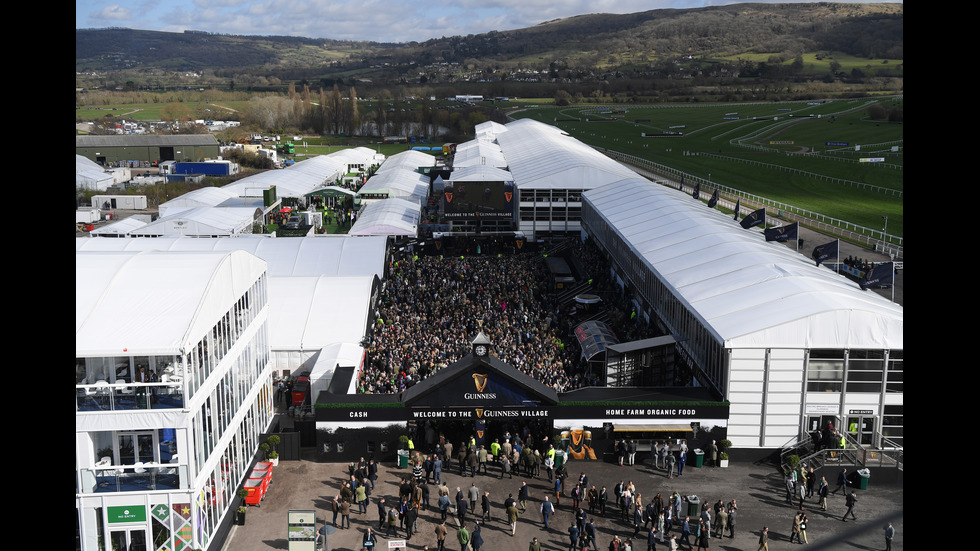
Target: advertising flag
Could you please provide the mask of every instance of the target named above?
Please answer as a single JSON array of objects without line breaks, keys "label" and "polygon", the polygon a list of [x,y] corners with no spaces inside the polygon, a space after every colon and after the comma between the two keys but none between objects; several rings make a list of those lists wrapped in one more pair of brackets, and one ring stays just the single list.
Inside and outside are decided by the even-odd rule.
[{"label": "advertising flag", "polygon": [[715,189],[711,197],[707,203],[708,208],[713,208],[717,205],[719,198],[719,193],[717,189]]},{"label": "advertising flag", "polygon": [[879,288],[892,286],[894,278],[894,262],[888,262],[886,263],[879,263],[865,273],[865,276],[859,282],[861,289],[866,290],[870,288]]},{"label": "advertising flag", "polygon": [[834,241],[815,247],[812,253],[811,257],[816,261],[816,265],[819,266],[824,261],[838,257],[839,245],[839,240],[834,240]]},{"label": "advertising flag", "polygon": [[699,199],[700,187],[700,183],[697,183],[694,188],[693,194],[692,195],[695,200]]},{"label": "advertising flag", "polygon": [[773,228],[764,229],[764,233],[766,241],[775,241],[780,242],[794,240],[798,239],[798,223],[795,223],[787,225]]},{"label": "advertising flag", "polygon": [[741,220],[740,224],[743,229],[747,229],[764,223],[766,218],[766,213],[764,208],[752,212]]},{"label": "advertising flag", "polygon": [[734,210],[734,217],[733,219],[738,222],[740,210],[740,198],[738,198]]}]

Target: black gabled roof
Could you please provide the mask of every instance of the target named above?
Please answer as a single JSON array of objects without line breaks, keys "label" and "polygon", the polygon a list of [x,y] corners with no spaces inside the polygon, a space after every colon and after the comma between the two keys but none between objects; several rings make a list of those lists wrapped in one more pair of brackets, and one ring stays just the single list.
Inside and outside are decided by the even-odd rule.
[{"label": "black gabled roof", "polygon": [[462,359],[439,371],[407,389],[402,394],[402,400],[406,406],[411,406],[414,402],[462,377],[466,377],[472,374],[474,370],[484,371],[489,370],[528,390],[530,394],[538,397],[543,405],[553,405],[558,403],[558,393],[552,388],[531,377],[496,357],[479,358],[471,353]]}]

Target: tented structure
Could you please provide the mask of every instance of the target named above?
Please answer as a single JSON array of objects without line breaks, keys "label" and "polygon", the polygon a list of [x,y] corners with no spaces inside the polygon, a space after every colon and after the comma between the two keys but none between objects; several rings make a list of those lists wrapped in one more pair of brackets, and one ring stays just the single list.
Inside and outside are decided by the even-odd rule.
[{"label": "tented structure", "polygon": [[586,233],[611,255],[618,283],[633,290],[640,315],[668,334],[678,336],[677,351],[693,365],[695,384],[707,386],[732,404],[727,436],[737,447],[778,448],[794,440],[807,426],[813,431],[828,419],[846,415],[856,441],[878,445],[882,434],[902,435],[891,419],[902,419],[904,323],[902,307],[803,257],[781,243],[767,242],[759,230],[745,230],[731,217],[675,190],[636,177],[585,192],[582,223]]},{"label": "tented structure", "polygon": [[113,176],[97,163],[81,155],[76,155],[76,189],[104,191],[108,189],[114,182]]},{"label": "tented structure", "polygon": [[455,168],[450,175],[447,181],[455,183],[472,182],[514,182],[514,176],[509,171],[485,165],[476,165],[460,168]]},{"label": "tented structure", "polygon": [[270,170],[247,177],[220,188],[241,197],[262,197],[262,191],[275,185],[277,197],[301,198],[317,188],[333,184],[347,172],[348,168],[347,160],[329,155],[320,155],[297,163],[281,170]]},{"label": "tented structure", "polygon": [[256,220],[261,220],[262,213],[261,209],[249,207],[238,208],[234,207],[221,208],[199,207],[181,209],[173,208],[168,211],[168,215],[130,231],[129,234],[134,237],[157,237],[165,235],[179,235],[191,237],[227,237],[250,233]]},{"label": "tented structure", "polygon": [[429,154],[414,150],[408,150],[390,156],[380,165],[375,174],[383,173],[390,170],[403,169],[418,172],[420,167],[431,167],[436,163],[435,158]]},{"label": "tented structure", "polygon": [[93,237],[126,237],[132,232],[137,231],[144,227],[148,223],[135,216],[131,216],[95,229],[89,233]]},{"label": "tented structure", "polygon": [[452,165],[455,170],[464,167],[483,166],[501,168],[507,168],[507,162],[501,150],[499,145],[487,139],[478,139],[462,143],[457,146],[455,154],[453,156]]},{"label": "tented structure", "polygon": [[408,199],[392,198],[377,201],[366,205],[359,211],[357,219],[349,231],[349,235],[366,235],[389,236],[416,237],[421,213],[421,205]]},{"label": "tented structure", "polygon": [[176,210],[185,210],[189,208],[206,207],[223,208],[228,207],[241,208],[245,207],[262,208],[262,196],[252,197],[241,196],[226,187],[221,188],[213,187],[205,187],[190,191],[180,196],[165,202],[159,205],[159,214],[161,218],[169,215]]},{"label": "tented structure", "polygon": [[270,313],[270,325],[269,338],[273,356],[272,361],[274,370],[289,369],[294,371],[303,367],[312,367],[312,360],[325,346],[342,343],[360,344],[373,320],[372,297],[380,283],[374,276],[340,277],[274,277],[269,279]]},{"label": "tented structure", "polygon": [[[125,517],[127,534],[150,534],[161,549],[202,548],[221,538],[221,521],[237,503],[236,493],[252,470],[252,454],[239,451],[258,449],[260,434],[269,430],[274,412],[271,401],[272,372],[268,362],[266,263],[248,252],[174,252],[153,250],[134,252],[75,252],[76,282],[76,405],[73,444],[76,467],[76,501],[79,550],[106,549],[106,527]],[[180,514],[148,514],[153,503],[180,504]]]},{"label": "tented structure", "polygon": [[385,236],[365,236],[327,235],[299,238],[272,238],[265,236],[250,235],[237,238],[192,238],[177,236],[168,236],[157,238],[111,239],[79,238],[75,240],[76,251],[136,251],[153,250],[176,251],[221,251],[244,250],[267,262],[269,277],[312,276],[346,277],[351,276],[374,276],[384,278],[387,243]]},{"label": "tented structure", "polygon": [[358,190],[357,197],[362,205],[368,204],[373,201],[390,198],[403,198],[415,202],[424,202],[428,194],[429,177],[418,172],[403,168],[399,168],[376,173]]},{"label": "tented structure", "polygon": [[[360,344],[350,343],[334,343],[324,347],[315,358],[309,377],[310,383],[312,402],[315,403],[317,397],[321,391],[326,391],[330,385],[337,367],[352,367],[355,373],[360,372],[365,358],[365,350]],[[351,378],[347,388],[347,393],[352,394],[356,393],[356,378]]]}]

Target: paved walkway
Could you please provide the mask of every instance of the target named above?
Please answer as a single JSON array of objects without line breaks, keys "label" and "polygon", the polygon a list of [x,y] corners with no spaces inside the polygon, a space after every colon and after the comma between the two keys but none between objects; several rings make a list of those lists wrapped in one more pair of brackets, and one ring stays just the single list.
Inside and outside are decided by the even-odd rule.
[{"label": "paved walkway", "polygon": [[[592,484],[612,490],[619,480],[632,481],[647,503],[659,492],[664,498],[676,490],[682,495],[696,495],[710,504],[737,499],[739,514],[735,538],[711,539],[711,550],[757,550],[760,529],[769,526],[770,550],[776,551],[796,546],[788,542],[796,507],[785,504],[782,477],[771,465],[736,463],[727,468],[685,468],[683,476],[671,479],[645,465],[628,467],[589,461],[571,461],[568,466],[570,481],[584,471]],[[302,460],[281,462],[274,473],[274,480],[261,507],[249,507],[245,526],[234,526],[224,549],[232,551],[287,550],[287,511],[291,509],[316,509],[319,527],[331,518],[329,503],[347,477],[346,464],[324,463]],[[481,491],[488,490],[493,504],[492,519],[482,531],[485,551],[527,551],[531,538],[538,537],[544,551],[565,551],[568,547],[567,529],[573,517],[570,498],[562,498],[548,531],[543,528],[538,506],[551,487],[545,475],[531,480],[520,477],[499,479],[491,466],[492,476],[460,477],[457,472],[443,474],[454,496],[457,485],[465,491],[474,481]],[[884,550],[883,529],[887,521],[893,521],[897,535],[892,549],[903,550],[903,486],[876,484],[872,476],[867,490],[857,490],[856,521],[841,522],[845,509],[843,496],[830,496],[828,512],[821,512],[815,501],[807,501],[809,550]],[[361,539],[367,527],[378,527],[376,497],[397,498],[399,478],[409,472],[383,464],[367,514],[359,514],[353,506],[350,529],[338,530],[328,538],[329,550],[361,551]],[[623,539],[633,536],[633,528],[619,521],[619,508],[610,506],[605,517],[595,518],[599,550],[605,551],[614,534]],[[501,505],[510,492],[517,496],[522,479],[531,487],[528,509],[518,521],[517,535],[512,537]],[[432,551],[437,549],[434,527],[440,516],[435,508],[421,513],[418,532],[407,544],[407,551],[421,551],[425,545]],[[455,524],[450,516],[446,550],[459,550],[455,537]],[[633,551],[646,551],[646,534],[642,531],[634,540]],[[388,539],[379,536],[379,551],[388,551]],[[825,475],[833,488],[836,475],[828,471]],[[437,502],[437,493],[433,491],[432,506]],[[672,532],[680,537],[679,527]],[[404,531],[396,539],[404,539]]]}]

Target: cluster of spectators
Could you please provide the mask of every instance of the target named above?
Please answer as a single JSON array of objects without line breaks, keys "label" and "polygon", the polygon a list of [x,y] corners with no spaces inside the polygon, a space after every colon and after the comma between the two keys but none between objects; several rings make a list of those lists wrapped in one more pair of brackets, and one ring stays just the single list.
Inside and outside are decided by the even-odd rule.
[{"label": "cluster of spectators", "polygon": [[590,380],[580,372],[578,347],[563,340],[560,308],[548,298],[548,271],[539,256],[527,252],[511,256],[472,256],[448,258],[437,256],[403,256],[393,263],[392,272],[379,300],[379,311],[360,388],[364,393],[392,393],[401,391],[459,360],[469,352],[471,338],[481,331],[490,339],[494,356],[562,393],[589,384]]}]

